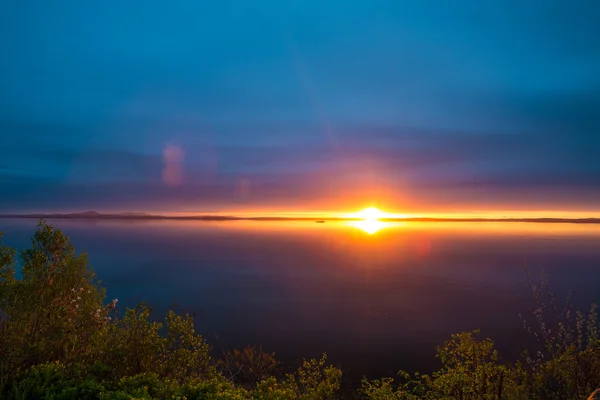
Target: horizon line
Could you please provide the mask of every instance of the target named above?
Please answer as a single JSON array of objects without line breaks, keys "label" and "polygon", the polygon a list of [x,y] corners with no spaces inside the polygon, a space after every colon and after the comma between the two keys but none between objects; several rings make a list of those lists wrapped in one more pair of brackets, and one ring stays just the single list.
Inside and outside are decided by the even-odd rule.
[{"label": "horizon line", "polygon": [[[93,211],[66,213],[40,213],[18,214],[0,214],[0,218],[59,219],[109,219],[132,220],[176,220],[219,221],[313,221],[362,221],[360,217],[327,216],[316,214],[311,217],[293,217],[275,216],[266,214],[262,216],[248,216],[221,214],[177,215],[170,215],[126,212],[120,213],[101,213]],[[377,219],[382,222],[527,222],[550,223],[593,223],[600,224],[600,218],[596,217],[565,218],[557,217],[478,217],[470,216],[442,217],[411,216],[407,215],[402,217],[384,217]]]}]

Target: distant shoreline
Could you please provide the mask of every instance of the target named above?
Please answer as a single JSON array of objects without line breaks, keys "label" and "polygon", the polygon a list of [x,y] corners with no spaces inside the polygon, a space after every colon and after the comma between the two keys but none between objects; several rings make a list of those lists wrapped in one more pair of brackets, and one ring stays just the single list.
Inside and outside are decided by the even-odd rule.
[{"label": "distant shoreline", "polygon": [[[0,215],[0,218],[6,219],[10,218],[29,219],[91,219],[120,220],[170,220],[193,221],[278,221],[284,222],[287,221],[339,222],[344,221],[360,221],[360,218],[320,217],[241,217],[221,215],[179,216],[169,216],[148,214],[134,213],[104,214],[95,212],[84,212],[82,213],[69,213],[63,214],[59,213],[43,214],[6,214]],[[382,218],[378,221],[385,222],[517,222],[540,223],[563,223],[586,224],[600,224],[600,218],[578,218],[574,219],[564,218],[441,218],[416,217],[412,218]]]}]

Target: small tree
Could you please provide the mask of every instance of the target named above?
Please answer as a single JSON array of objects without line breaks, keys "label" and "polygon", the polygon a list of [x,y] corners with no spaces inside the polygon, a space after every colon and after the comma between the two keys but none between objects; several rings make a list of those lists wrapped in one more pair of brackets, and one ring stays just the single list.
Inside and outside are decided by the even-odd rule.
[{"label": "small tree", "polygon": [[76,255],[69,238],[41,220],[31,241],[31,248],[21,252],[21,279],[17,277],[13,251],[4,246],[0,247],[0,320],[2,332],[0,339],[0,369],[11,375],[30,366],[56,360],[77,360],[84,351],[95,329],[105,322],[106,310],[103,304],[105,292],[96,279],[85,254]]},{"label": "small tree", "polygon": [[457,399],[496,399],[501,398],[503,387],[508,369],[498,362],[498,353],[491,339],[479,340],[474,336],[480,332],[476,331],[451,335],[451,339],[438,349],[437,357],[443,362],[443,368],[433,374],[432,384],[434,391]]}]

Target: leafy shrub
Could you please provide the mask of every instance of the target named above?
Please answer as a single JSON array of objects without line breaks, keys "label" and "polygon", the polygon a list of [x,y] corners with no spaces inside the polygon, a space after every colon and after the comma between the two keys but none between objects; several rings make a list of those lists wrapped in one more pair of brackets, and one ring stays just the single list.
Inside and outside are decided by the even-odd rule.
[{"label": "leafy shrub", "polygon": [[8,398],[44,399],[77,400],[88,400],[97,399],[100,394],[105,390],[104,386],[92,377],[73,376],[63,364],[56,362],[54,363],[47,363],[32,367],[27,371],[21,374],[12,382],[12,386],[8,392]]},{"label": "leafy shrub", "polygon": [[275,354],[263,352],[262,347],[248,346],[242,350],[235,349],[224,353],[223,359],[218,360],[217,364],[222,375],[233,382],[239,385],[251,386],[272,376],[278,375],[280,363],[275,358]]},{"label": "leafy shrub", "polygon": [[[177,315],[171,311],[166,315],[164,324],[150,320],[150,308],[145,305],[140,305],[134,309],[128,309],[123,318],[118,318],[98,330],[91,340],[92,344],[85,355],[86,361],[90,364],[99,363],[108,367],[115,379],[146,373],[153,373],[162,378],[170,378],[183,381],[197,377],[214,374],[214,369],[210,367],[209,347],[201,336],[195,332],[192,318],[188,315],[182,316]],[[166,333],[161,335],[164,326]]]},{"label": "leafy shrub", "polygon": [[592,304],[587,315],[578,311],[574,311],[571,302],[571,292],[569,292],[563,305],[558,305],[555,294],[549,289],[547,274],[542,273],[536,283],[527,272],[528,283],[531,289],[534,307],[529,319],[521,316],[526,330],[532,335],[537,345],[532,351],[526,352],[526,363],[519,367],[521,374],[527,376],[526,385],[528,399],[585,399],[591,392],[600,387],[600,340],[596,305]]},{"label": "leafy shrub", "polygon": [[475,331],[452,335],[451,339],[438,349],[437,356],[442,362],[442,368],[430,375],[416,375],[412,378],[407,372],[400,372],[398,385],[394,385],[394,379],[387,378],[371,381],[363,379],[362,386],[362,392],[370,399],[444,399],[491,399],[496,400],[503,397],[503,390],[505,394],[508,386],[514,386],[509,367],[500,364],[498,354],[494,347],[493,342],[489,339],[480,340],[476,336],[479,332]]},{"label": "leafy shrub", "polygon": [[32,247],[21,253],[22,265],[21,270],[22,278],[17,280],[15,264],[14,252],[3,245],[0,249],[0,370],[11,376],[28,367],[57,360],[74,361],[78,359],[88,344],[91,337],[97,329],[105,323],[106,309],[103,305],[104,290],[96,280],[95,275],[88,266],[86,254],[77,256],[68,238],[61,232],[41,222],[32,239]]},{"label": "leafy shrub", "polygon": [[296,372],[286,375],[285,379],[279,382],[273,377],[271,377],[258,383],[253,394],[253,399],[262,399],[277,400],[281,399],[300,400],[307,400],[328,399],[333,398],[334,394],[339,390],[342,373],[340,369],[326,364],[327,358],[324,353],[320,359],[304,360],[301,366]]}]

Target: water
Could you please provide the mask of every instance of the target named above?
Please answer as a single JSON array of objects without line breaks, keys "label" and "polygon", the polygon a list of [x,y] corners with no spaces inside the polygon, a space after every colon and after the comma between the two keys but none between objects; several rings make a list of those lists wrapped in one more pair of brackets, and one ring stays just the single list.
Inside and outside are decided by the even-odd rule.
[{"label": "water", "polygon": [[[356,227],[343,223],[275,222],[120,221],[116,220],[50,220],[69,235],[78,251],[86,251],[97,274],[107,288],[108,299],[118,298],[121,306],[131,306],[142,300],[151,303],[159,316],[170,307],[195,313],[198,328],[217,349],[257,344],[289,363],[326,352],[333,363],[340,364],[350,376],[393,374],[399,369],[429,370],[435,367],[435,348],[453,333],[480,328],[485,336],[493,337],[505,357],[514,358],[520,353],[525,336],[518,315],[532,309],[524,267],[535,273],[545,269],[559,298],[572,287],[576,306],[583,307],[600,300],[600,225],[511,223],[419,223],[391,224],[376,232],[370,227]],[[6,244],[20,248],[27,246],[37,220],[2,219],[0,223]]]}]

